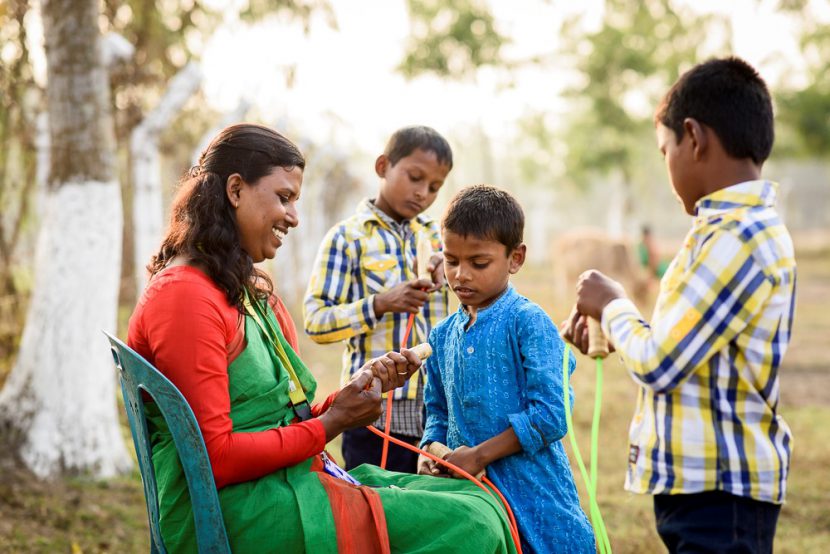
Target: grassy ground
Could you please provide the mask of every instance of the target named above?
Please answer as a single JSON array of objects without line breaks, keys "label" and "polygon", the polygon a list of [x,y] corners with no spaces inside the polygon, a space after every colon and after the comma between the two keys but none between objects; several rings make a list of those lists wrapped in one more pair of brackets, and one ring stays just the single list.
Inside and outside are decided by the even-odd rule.
[{"label": "grassy ground", "polygon": [[[782,510],[776,543],[778,553],[823,552],[830,543],[830,464],[830,443],[826,429],[830,416],[830,352],[825,348],[830,332],[830,315],[826,298],[830,298],[830,251],[799,252],[799,282],[796,322],[792,344],[783,365],[781,412],[793,430],[795,441],[787,503]],[[39,482],[19,467],[0,466],[0,553],[23,552],[146,552],[149,548],[146,515],[138,473],[115,480],[104,482],[78,478],[48,483]],[[626,464],[627,427],[634,403],[635,387],[614,356],[606,360],[599,454],[599,501],[615,553],[664,552],[656,533],[650,497],[632,495],[622,490],[623,474]],[[581,359],[573,379],[577,397],[575,412],[576,430],[583,456],[588,457],[591,412],[594,394],[594,366],[586,359]],[[566,316],[570,301],[552,297],[548,272],[543,268],[526,267],[514,281],[521,292],[543,305],[557,322]],[[303,339],[302,354],[320,383],[320,396],[336,389],[340,355],[339,346],[319,346]],[[585,499],[585,490],[577,476],[581,496]],[[336,442],[329,449],[339,454]]]}]

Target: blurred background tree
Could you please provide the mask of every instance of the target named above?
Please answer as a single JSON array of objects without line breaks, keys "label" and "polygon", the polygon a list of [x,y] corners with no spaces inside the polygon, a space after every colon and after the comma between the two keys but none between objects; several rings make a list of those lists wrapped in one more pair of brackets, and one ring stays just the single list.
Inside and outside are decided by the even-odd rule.
[{"label": "blurred background tree", "polygon": [[568,179],[580,186],[599,181],[607,183],[609,188],[607,226],[613,236],[633,230],[625,224],[631,220],[634,194],[642,194],[649,177],[647,160],[654,159],[653,112],[661,96],[682,72],[713,53],[729,54],[728,24],[719,17],[695,14],[688,6],[678,6],[670,0],[650,0],[634,3],[623,0],[607,0],[600,29],[587,32],[578,31],[582,26],[577,17],[565,23],[562,55],[570,59],[580,77],[579,84],[567,91],[574,110],[562,135],[567,151],[565,159]]},{"label": "blurred background tree", "polygon": [[776,94],[779,121],[783,126],[784,143],[781,148],[781,154],[804,158],[814,158],[826,160],[830,157],[830,72],[827,67],[830,62],[830,24],[818,17],[814,11],[813,3],[808,0],[782,0],[779,4],[781,10],[791,14],[796,20],[801,30],[799,42],[804,64],[804,75],[799,82],[793,82],[792,75],[787,75]]},{"label": "blurred background tree", "polygon": [[499,52],[507,39],[498,32],[493,16],[486,3],[476,0],[461,0],[449,3],[438,0],[407,0],[410,23],[410,34],[404,58],[399,67],[400,71],[409,78],[428,72],[444,77],[457,79],[473,75],[476,69],[484,65],[497,65],[504,64]]},{"label": "blurred background tree", "polygon": [[109,477],[130,468],[130,460],[122,438],[116,407],[115,379],[110,358],[96,352],[100,329],[114,329],[116,323],[118,278],[120,270],[122,209],[118,184],[107,71],[97,28],[98,0],[45,0],[41,3],[47,68],[46,105],[49,123],[49,161],[48,186],[36,250],[34,286],[15,366],[0,391],[0,440],[4,457],[19,459],[40,478],[83,472]]},{"label": "blurred background tree", "polygon": [[[157,159],[162,155],[175,167],[187,167],[193,147],[221,116],[205,106],[204,98],[199,96],[190,101],[177,104],[171,120],[161,122],[134,137],[135,148],[130,148],[130,139],[136,129],[159,103],[167,92],[170,81],[191,62],[200,58],[212,30],[232,15],[246,22],[253,22],[267,18],[275,18],[286,24],[299,20],[307,32],[314,14],[322,14],[333,27],[337,25],[327,0],[253,0],[226,6],[196,0],[157,2],[153,0],[104,0],[101,26],[104,33],[117,33],[135,48],[129,62],[120,65],[111,78],[112,95],[116,116],[116,132],[122,164],[121,180],[125,206],[121,297],[124,304],[133,305],[143,281],[144,265],[148,263],[147,248],[141,243],[157,243],[162,225],[161,173]],[[145,172],[133,172],[134,161],[149,157],[150,182],[135,183]],[[135,192],[145,193],[138,211],[132,210]],[[188,82],[198,77],[192,72],[183,76]],[[290,80],[289,68],[284,78]],[[147,219],[136,221],[136,217]]]},{"label": "blurred background tree", "polygon": [[30,276],[27,267],[31,261],[24,244],[31,246],[30,233],[32,226],[37,182],[37,115],[43,108],[42,90],[35,81],[30,60],[27,30],[25,21],[30,8],[27,0],[10,0],[0,5],[0,42],[3,46],[0,58],[0,160],[0,211],[3,215],[0,225],[0,383],[8,366],[4,362],[16,350],[23,321]]}]

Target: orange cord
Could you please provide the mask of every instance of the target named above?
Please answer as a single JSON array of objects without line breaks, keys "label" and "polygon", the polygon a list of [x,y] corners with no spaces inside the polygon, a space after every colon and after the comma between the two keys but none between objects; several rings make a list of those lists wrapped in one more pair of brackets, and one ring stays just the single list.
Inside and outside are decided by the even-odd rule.
[{"label": "orange cord", "polygon": [[518,538],[518,527],[513,513],[506,499],[497,487],[484,475],[481,480],[493,489],[501,500],[503,505],[505,506],[511,527],[511,533],[512,535],[515,528],[515,535],[513,535],[514,541],[517,546],[518,553],[521,554],[521,549],[520,542]]},{"label": "orange cord", "polygon": [[[380,467],[386,469],[389,441],[386,437],[390,433],[391,425],[391,420],[393,397],[393,391],[389,391],[387,394],[386,412],[384,430],[384,437]],[[402,347],[407,347],[410,334],[413,326],[415,315],[414,313],[410,313],[402,344]],[[369,428],[372,429],[371,425]]]},{"label": "orange cord", "polygon": [[[480,481],[466,471],[451,463],[432,454],[393,437],[372,426],[366,427],[377,435],[383,437],[385,441],[393,443],[397,445],[426,456],[432,460],[450,469],[471,481],[483,490],[495,498],[497,497]],[[521,544],[517,526],[512,510],[503,495],[493,483],[485,477],[481,479],[490,486],[500,500],[505,510],[508,517],[511,535],[518,554],[522,554]]]}]

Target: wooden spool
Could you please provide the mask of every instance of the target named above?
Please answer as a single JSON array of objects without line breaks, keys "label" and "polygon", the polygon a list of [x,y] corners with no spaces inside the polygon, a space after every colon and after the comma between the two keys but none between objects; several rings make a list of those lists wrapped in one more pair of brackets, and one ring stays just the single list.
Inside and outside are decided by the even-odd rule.
[{"label": "wooden spool", "polygon": [[588,318],[588,339],[589,343],[587,355],[592,358],[604,358],[608,356],[609,352],[608,342],[602,331],[600,323],[595,318]]}]

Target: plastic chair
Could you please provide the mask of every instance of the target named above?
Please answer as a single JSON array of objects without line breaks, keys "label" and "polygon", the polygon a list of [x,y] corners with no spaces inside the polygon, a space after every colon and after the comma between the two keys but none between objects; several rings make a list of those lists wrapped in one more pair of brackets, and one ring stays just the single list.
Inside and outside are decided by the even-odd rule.
[{"label": "plastic chair", "polygon": [[151,552],[166,553],[159,527],[159,510],[156,479],[151,459],[151,446],[141,391],[146,392],[157,404],[168,426],[185,473],[193,510],[199,553],[231,553],[211,466],[204,441],[195,417],[187,402],[176,386],[142,357],[117,338],[105,332],[111,344],[111,351],[118,370],[127,414],[137,456],[144,489],[151,534]]}]

